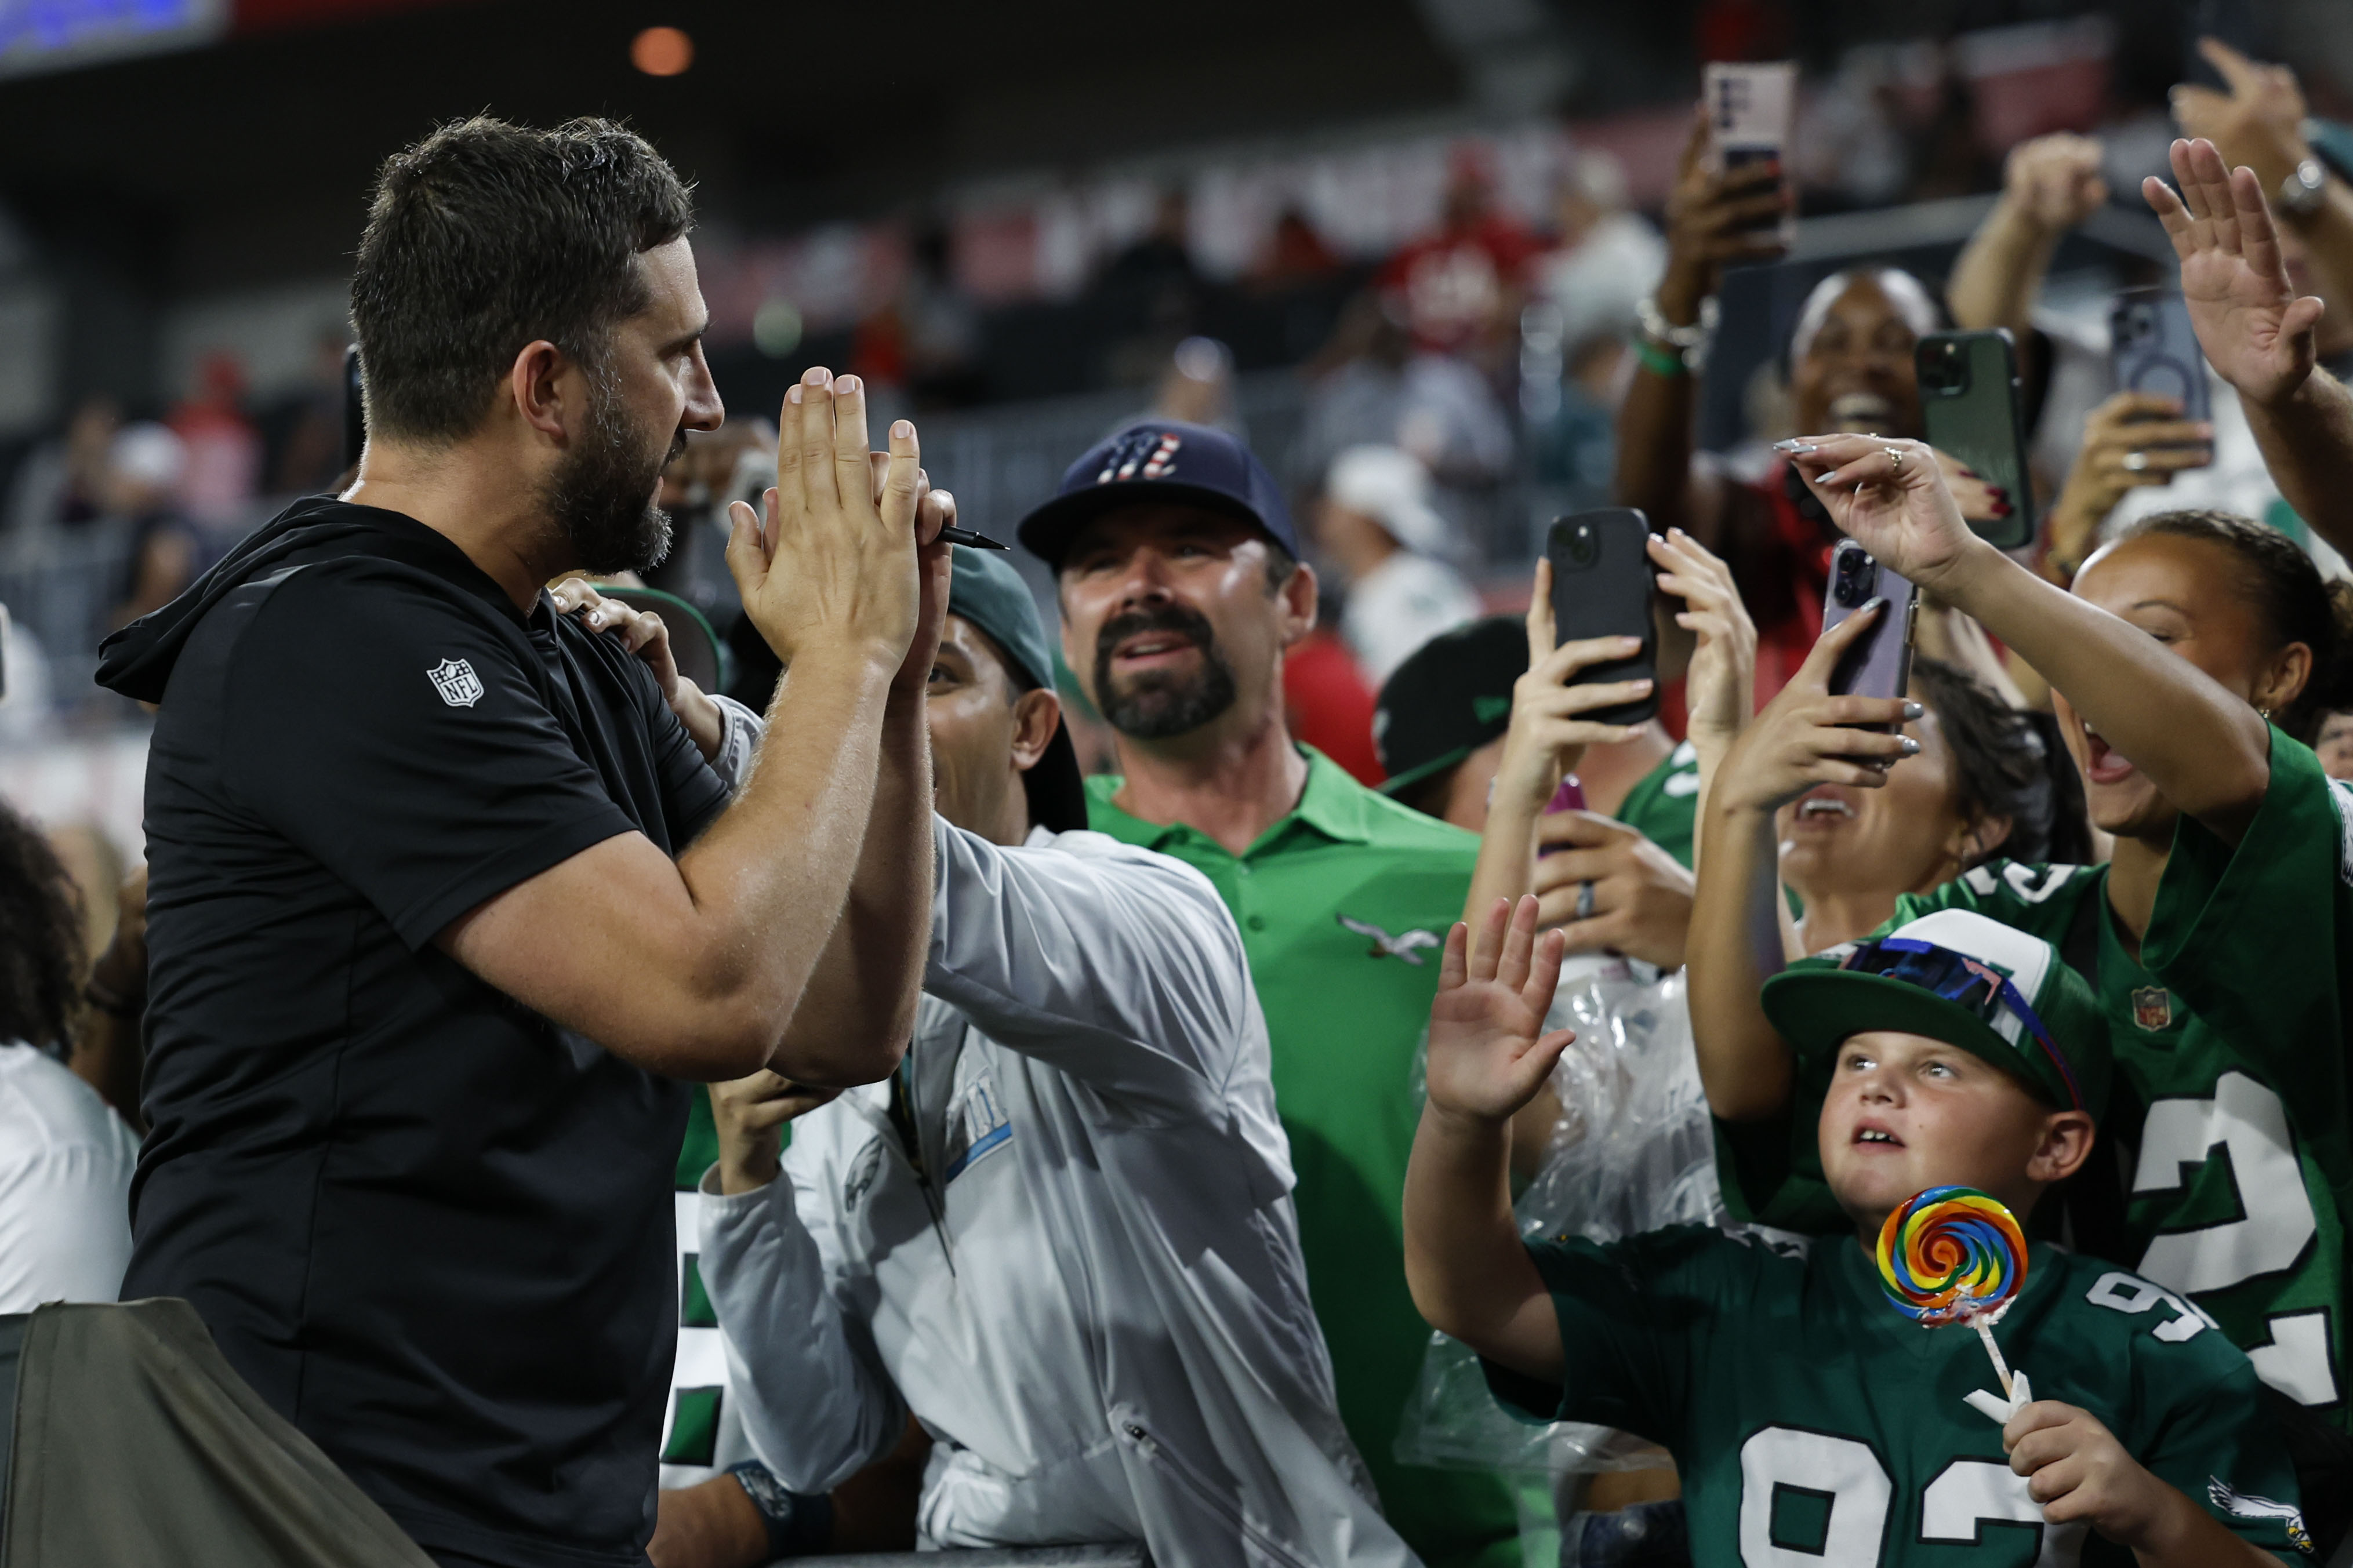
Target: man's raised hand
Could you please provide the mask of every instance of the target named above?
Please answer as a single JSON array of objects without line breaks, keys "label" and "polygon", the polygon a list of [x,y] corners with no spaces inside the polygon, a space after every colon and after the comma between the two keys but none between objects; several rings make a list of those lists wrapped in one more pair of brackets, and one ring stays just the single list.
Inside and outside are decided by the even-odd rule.
[{"label": "man's raised hand", "polygon": [[903,419],[891,427],[889,462],[878,493],[870,464],[864,388],[856,376],[835,379],[822,368],[810,370],[787,395],[780,415],[777,486],[768,493],[765,520],[741,501],[732,506],[728,560],[754,625],[787,666],[803,650],[827,647],[862,656],[894,671],[905,658],[923,620],[917,562],[922,479],[915,429]]},{"label": "man's raised hand", "polygon": [[1430,1105],[1444,1113],[1492,1123],[1504,1121],[1531,1099],[1542,1086],[1563,1049],[1576,1038],[1572,1031],[1542,1032],[1561,968],[1564,943],[1558,931],[1537,934],[1538,900],[1530,894],[1514,905],[1499,898],[1487,918],[1474,955],[1470,950],[1468,924],[1457,922],[1448,935],[1432,1015],[1427,1062]]},{"label": "man's raised hand", "polygon": [[2175,140],[2169,156],[2179,195],[2154,176],[2143,181],[2143,195],[2162,222],[2179,258],[2182,290],[2197,337],[2208,361],[2243,397],[2262,405],[2274,405],[2299,390],[2310,375],[2316,358],[2315,328],[2325,308],[2318,296],[2297,296],[2289,280],[2273,220],[2257,174],[2246,167],[2229,169],[2212,142]]}]

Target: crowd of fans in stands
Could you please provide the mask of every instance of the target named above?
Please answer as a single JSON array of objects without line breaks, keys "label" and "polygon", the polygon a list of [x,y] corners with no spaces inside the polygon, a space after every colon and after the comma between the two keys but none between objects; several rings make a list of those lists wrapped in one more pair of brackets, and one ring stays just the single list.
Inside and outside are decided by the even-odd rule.
[{"label": "crowd of fans in stands", "polygon": [[[819,1089],[766,1071],[696,1089],[680,1156],[681,1318],[649,1553],[659,1568],[716,1568],[811,1551],[1144,1539],[1162,1562],[1517,1563],[1533,1486],[1571,1564],[1876,1558],[1881,1535],[1970,1542],[1989,1519],[2184,1565],[2337,1552],[2353,1513],[2348,968],[2352,949],[2353,595],[2352,458],[2353,182],[2314,144],[2292,75],[2212,47],[2228,90],[2184,89],[2169,188],[2150,189],[2217,391],[2211,423],[2144,392],[2085,393],[2084,348],[2039,306],[2056,246],[2109,199],[2096,142],[2063,133],[2012,149],[1999,199],[1943,280],[1856,265],[1815,284],[1790,325],[1779,425],[1729,458],[1695,448],[1708,330],[1727,268],[1780,258],[1781,171],[1716,163],[1695,130],[1657,231],[1599,156],[1571,165],[1550,237],[1500,215],[1476,157],[1454,168],[1441,223],[1383,266],[1320,359],[1283,489],[1225,424],[1231,361],[1190,331],[1182,203],[1103,272],[1157,405],[1083,457],[1020,535],[1052,579],[1060,641],[1003,561],[958,547],[936,654],[918,671],[937,781],[935,952],[907,1067],[881,1084]],[[130,1254],[148,978],[142,871],[102,952],[82,952],[79,891],[42,835],[7,813],[0,835],[0,1311],[116,1297]],[[115,529],[127,560],[114,625],[164,607],[237,542],[258,496],[336,483],[342,405],[322,386],[258,430],[225,363],[166,421],[124,423],[94,404],[19,485],[18,538]],[[1925,1372],[1914,1415],[1855,1414],[1903,1355],[1854,1241],[1910,1193],[1954,1183],[2002,1197],[2033,1237],[2028,1304],[2003,1336],[2044,1397],[1987,1419]],[[649,601],[634,572],[565,582],[553,605],[641,658],[727,790],[744,789],[780,668],[729,574],[758,524],[683,528]],[[1548,574],[1499,585],[1466,505],[1529,462],[1588,498],[1642,509],[1662,607],[1656,686],[1587,679],[1624,649],[1553,623]],[[1971,534],[2021,503],[1926,446],[1914,348],[1943,328],[2008,328],[2029,381],[2041,536],[2011,560]],[[776,426],[740,414],[685,439],[661,479],[673,515],[723,521],[771,490],[861,382],[812,371]],[[1843,696],[1832,672],[1871,615],[1823,628],[1832,550],[1850,538],[1923,588],[1908,692]],[[1495,1399],[1547,1429],[1540,1472],[1409,1457],[1410,1422],[1442,1374],[1431,1327],[1474,1351]],[[934,258],[859,354],[953,402],[972,330]],[[1524,433],[1516,411],[1524,317],[1541,306],[1564,349],[1558,413]],[[1280,225],[1269,276],[1324,276],[1332,258],[1295,213]],[[1099,504],[1122,484],[1225,465],[1178,500]],[[1921,1500],[1950,1462],[1998,1470],[1949,1518]],[[1775,1489],[1831,1496],[1809,1544]],[[1919,1440],[1862,1471],[1873,1419]],[[1619,725],[1590,715],[1656,695],[1660,716]],[[1583,1425],[1632,1435],[1597,1464]],[[1908,984],[1960,1023],[1885,999]],[[1065,756],[1085,795],[1044,794]]]}]

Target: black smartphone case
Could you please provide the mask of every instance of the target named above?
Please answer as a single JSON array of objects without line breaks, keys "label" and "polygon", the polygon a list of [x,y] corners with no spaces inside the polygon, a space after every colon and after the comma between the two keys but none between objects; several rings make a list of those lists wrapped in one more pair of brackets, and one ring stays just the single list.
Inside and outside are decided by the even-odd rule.
[{"label": "black smartphone case", "polygon": [[1656,688],[1658,637],[1653,609],[1655,574],[1645,549],[1651,532],[1645,515],[1636,509],[1612,508],[1564,516],[1551,523],[1545,550],[1552,567],[1552,602],[1556,642],[1623,636],[1641,638],[1641,648],[1633,658],[1588,667],[1574,679],[1579,685],[1652,679],[1651,693],[1637,701],[1581,715],[1599,723],[1628,725],[1644,722],[1657,715],[1661,695]]},{"label": "black smartphone case", "polygon": [[[1908,579],[1877,563],[1860,543],[1845,539],[1834,550],[1824,605],[1823,629],[1825,636],[1875,598],[1885,598],[1889,605],[1875,625],[1863,632],[1833,668],[1829,686],[1831,694],[1900,699],[1908,693],[1918,590]],[[1858,726],[1883,731],[1890,726]]]},{"label": "black smartphone case", "polygon": [[1965,465],[1989,484],[2005,489],[2013,513],[1992,522],[1971,520],[1971,530],[2003,550],[2020,549],[2034,541],[2036,527],[2021,416],[2022,404],[2013,344],[2007,330],[1931,333],[1920,339],[1915,349],[1915,366],[1927,444]]}]

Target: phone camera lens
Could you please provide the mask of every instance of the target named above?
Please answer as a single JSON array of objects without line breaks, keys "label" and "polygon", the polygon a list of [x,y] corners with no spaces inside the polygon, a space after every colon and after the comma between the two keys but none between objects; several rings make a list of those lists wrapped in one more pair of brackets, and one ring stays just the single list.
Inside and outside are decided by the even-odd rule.
[{"label": "phone camera lens", "polygon": [[1573,563],[1581,566],[1591,565],[1598,557],[1598,541],[1590,526],[1579,526],[1570,537],[1568,553]]}]

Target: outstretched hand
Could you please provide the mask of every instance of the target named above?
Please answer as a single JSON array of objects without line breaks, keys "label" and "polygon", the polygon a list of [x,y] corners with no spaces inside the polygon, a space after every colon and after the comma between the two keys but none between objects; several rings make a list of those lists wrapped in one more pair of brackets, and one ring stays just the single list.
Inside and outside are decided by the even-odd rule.
[{"label": "outstretched hand", "polygon": [[1458,921],[1448,934],[1431,1018],[1428,1057],[1429,1103],[1442,1112],[1490,1123],[1502,1122],[1528,1102],[1542,1087],[1563,1049],[1576,1038],[1573,1030],[1543,1031],[1563,963],[1564,939],[1558,931],[1535,932],[1540,902],[1531,894],[1514,905],[1499,898],[1484,921],[1475,955],[1469,951],[1469,925]]},{"label": "outstretched hand", "polygon": [[2169,156],[2179,195],[2155,176],[2143,181],[2143,195],[2162,222],[2179,258],[2182,291],[2196,334],[2208,361],[2243,397],[2263,406],[2277,404],[2303,387],[2316,362],[2315,329],[2325,306],[2318,296],[2297,296],[2289,279],[2274,223],[2257,174],[2249,167],[2228,168],[2212,142],[2175,140]]},{"label": "outstretched hand", "polygon": [[1970,531],[1933,450],[1921,442],[1873,436],[1832,435],[1801,437],[1777,444],[1823,503],[1840,531],[1862,544],[1877,562],[1932,592],[1978,552],[1989,549]]}]

